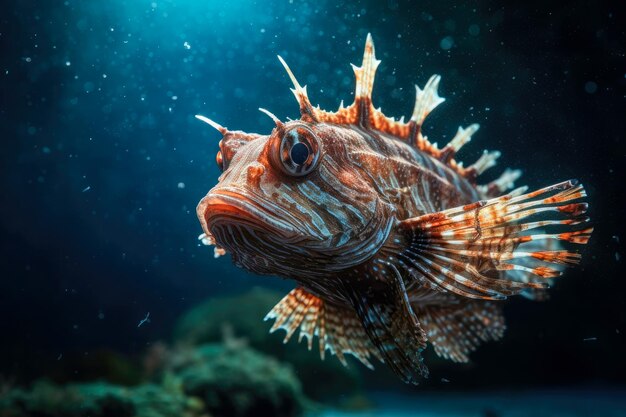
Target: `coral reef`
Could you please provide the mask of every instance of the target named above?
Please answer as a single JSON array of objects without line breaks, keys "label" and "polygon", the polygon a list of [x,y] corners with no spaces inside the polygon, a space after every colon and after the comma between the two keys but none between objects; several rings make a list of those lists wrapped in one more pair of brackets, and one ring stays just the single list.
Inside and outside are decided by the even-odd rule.
[{"label": "coral reef", "polygon": [[338,406],[344,401],[348,402],[352,401],[351,397],[361,394],[361,379],[359,366],[355,360],[347,369],[335,358],[330,356],[328,351],[326,360],[321,360],[317,350],[309,352],[304,344],[299,344],[295,340],[283,345],[284,332],[269,333],[270,324],[263,322],[263,318],[285,294],[260,288],[255,288],[245,294],[226,297],[213,298],[191,309],[180,318],[174,329],[174,343],[190,346],[221,341],[225,324],[231,327],[236,335],[245,337],[251,347],[284,362],[292,364],[302,385],[304,393],[312,399],[327,402],[335,402]]},{"label": "coral reef", "polygon": [[191,348],[179,348],[171,351],[160,345],[152,354],[159,357],[161,371],[153,376],[154,381],[132,387],[124,387],[103,382],[81,383],[59,385],[46,381],[39,381],[29,390],[14,388],[6,390],[0,400],[0,417],[209,417],[244,417],[261,416],[296,417],[302,413],[308,401],[302,392],[300,384],[291,367],[248,347],[240,340],[228,336],[223,344],[206,344]]},{"label": "coral reef", "polygon": [[152,417],[203,417],[208,415],[203,412],[202,401],[151,384],[130,388],[103,383],[70,384],[65,386],[61,386],[43,381],[35,384],[31,390],[14,390],[0,399],[0,417],[7,417]]},{"label": "coral reef", "polygon": [[164,384],[177,386],[186,394],[201,399],[210,413],[216,416],[242,417],[263,416],[283,416],[288,417],[300,415],[306,402],[297,379],[290,366],[282,364],[272,358],[257,352],[240,344],[231,342],[223,344],[206,344],[190,350],[179,350],[172,354],[163,378]]}]

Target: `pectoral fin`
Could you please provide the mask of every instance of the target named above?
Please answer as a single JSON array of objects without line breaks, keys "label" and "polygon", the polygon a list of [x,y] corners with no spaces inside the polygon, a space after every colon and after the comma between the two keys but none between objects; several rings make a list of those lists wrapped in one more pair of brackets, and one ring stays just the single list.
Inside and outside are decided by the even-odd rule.
[{"label": "pectoral fin", "polygon": [[[566,250],[537,250],[537,242],[558,241],[580,244],[586,244],[593,229],[577,227],[589,221],[586,215],[587,203],[575,202],[587,196],[583,188],[575,181],[568,181],[525,194],[521,188],[504,196],[405,220],[398,225],[396,237],[383,250],[402,269],[430,288],[476,299],[502,299],[529,289],[546,288],[548,284],[545,279],[561,275],[561,266],[577,264],[581,258],[580,254]],[[545,233],[543,229],[556,229],[551,233]]]}]

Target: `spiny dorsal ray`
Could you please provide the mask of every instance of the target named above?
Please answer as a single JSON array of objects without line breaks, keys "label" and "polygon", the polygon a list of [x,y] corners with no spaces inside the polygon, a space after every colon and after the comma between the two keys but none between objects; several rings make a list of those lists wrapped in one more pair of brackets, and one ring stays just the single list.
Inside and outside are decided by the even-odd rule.
[{"label": "spiny dorsal ray", "polygon": [[472,136],[480,128],[479,124],[475,123],[464,129],[460,125],[457,132],[453,139],[441,150],[441,154],[439,158],[442,162],[447,163],[451,160],[462,147],[470,141]]},{"label": "spiny dorsal ray", "polygon": [[375,58],[375,50],[371,34],[368,33],[366,41],[362,63],[361,67],[357,67],[352,64],[352,67],[355,73],[356,79],[355,97],[366,98],[372,99],[371,98],[376,71],[381,61]]},{"label": "spiny dorsal ray", "polygon": [[355,96],[355,100],[354,105],[358,107],[359,120],[359,124],[365,126],[369,124],[369,114],[373,108],[371,98],[376,71],[381,61],[375,58],[375,50],[371,34],[368,33],[366,41],[362,63],[361,67],[357,67],[352,64],[356,79]]},{"label": "spiny dorsal ray", "polygon": [[465,170],[465,175],[470,178],[475,178],[480,175],[488,169],[496,165],[496,160],[501,156],[501,152],[495,151],[489,152],[486,149],[476,162],[470,166]]},{"label": "spiny dorsal ray", "polygon": [[441,78],[439,75],[432,75],[422,91],[419,86],[415,85],[416,91],[416,100],[411,120],[421,126],[424,120],[433,109],[446,100],[438,95],[438,88]]},{"label": "spiny dorsal ray", "polygon": [[455,153],[459,151],[462,147],[470,141],[473,134],[477,132],[481,125],[475,123],[464,129],[460,125],[457,132],[457,133],[447,146],[451,148]]},{"label": "spiny dorsal ray", "polygon": [[508,190],[514,188],[514,182],[520,178],[522,174],[521,170],[513,170],[507,168],[498,178],[484,185],[479,185],[478,188],[482,195],[484,195],[490,198],[496,197],[503,194]]}]

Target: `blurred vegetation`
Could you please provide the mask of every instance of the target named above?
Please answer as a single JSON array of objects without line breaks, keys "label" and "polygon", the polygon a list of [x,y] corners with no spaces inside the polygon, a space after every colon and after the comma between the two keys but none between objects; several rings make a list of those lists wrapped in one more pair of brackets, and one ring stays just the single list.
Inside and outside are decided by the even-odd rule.
[{"label": "blurred vegetation", "polygon": [[272,358],[257,352],[243,345],[231,341],[225,344],[206,344],[190,350],[179,350],[172,354],[167,363],[163,379],[165,385],[179,387],[185,394],[202,399],[206,408],[212,415],[240,417],[265,416],[283,416],[288,417],[300,415],[306,401],[301,390],[300,383],[289,365],[282,364]]},{"label": "blurred vegetation", "polygon": [[60,385],[45,381],[36,382],[29,390],[16,388],[7,391],[0,400],[0,417],[209,417],[247,417],[260,416],[295,417],[301,415],[308,401],[301,391],[300,384],[291,367],[247,347],[235,339],[229,339],[226,343],[201,345],[196,348],[172,350],[160,349],[158,355],[151,351],[152,361],[158,356],[161,360],[159,373],[153,377],[154,382],[148,382],[132,387],[125,387],[104,382],[82,383]]},{"label": "blurred vegetation", "polygon": [[261,288],[255,288],[245,294],[226,297],[212,298],[190,310],[179,318],[174,331],[174,344],[181,346],[194,346],[199,344],[219,342],[222,338],[225,325],[229,326],[235,335],[245,338],[250,347],[292,365],[301,383],[305,394],[315,400],[347,406],[352,403],[359,403],[363,401],[353,398],[362,396],[362,387],[360,370],[361,364],[349,358],[350,366],[346,368],[333,356],[327,351],[325,360],[321,359],[315,342],[312,351],[308,351],[305,343],[297,344],[297,333],[293,336],[289,343],[283,343],[285,332],[280,330],[270,335],[269,330],[272,323],[263,321],[264,317],[285,294]]},{"label": "blurred vegetation", "polygon": [[201,417],[206,416],[202,401],[186,396],[181,392],[169,391],[160,386],[150,384],[129,388],[98,382],[94,383],[74,384],[62,386],[41,380],[29,390],[15,389],[0,399],[0,417],[30,417],[34,416],[47,417],[170,417],[174,416],[185,417]]}]

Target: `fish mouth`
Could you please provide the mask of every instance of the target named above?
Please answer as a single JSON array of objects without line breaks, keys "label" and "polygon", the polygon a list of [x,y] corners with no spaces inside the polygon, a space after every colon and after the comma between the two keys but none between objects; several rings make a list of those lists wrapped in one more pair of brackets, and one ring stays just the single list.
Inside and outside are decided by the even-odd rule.
[{"label": "fish mouth", "polygon": [[205,233],[212,235],[212,229],[219,227],[228,227],[233,226],[269,233],[286,241],[292,241],[302,235],[302,231],[296,227],[297,219],[287,211],[265,199],[250,194],[244,191],[228,187],[210,191],[200,202],[197,207],[197,214]]}]

